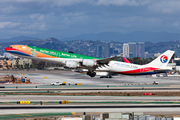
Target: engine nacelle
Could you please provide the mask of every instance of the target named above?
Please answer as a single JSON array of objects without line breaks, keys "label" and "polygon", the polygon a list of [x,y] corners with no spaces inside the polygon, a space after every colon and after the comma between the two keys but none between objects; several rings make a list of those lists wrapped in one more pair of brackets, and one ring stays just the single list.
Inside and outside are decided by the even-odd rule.
[{"label": "engine nacelle", "polygon": [[93,60],[85,59],[82,61],[82,65],[85,66],[89,67],[93,67],[98,64]]},{"label": "engine nacelle", "polygon": [[65,66],[65,67],[70,68],[74,68],[72,69],[80,67],[79,63],[78,63],[74,61],[66,61]]}]

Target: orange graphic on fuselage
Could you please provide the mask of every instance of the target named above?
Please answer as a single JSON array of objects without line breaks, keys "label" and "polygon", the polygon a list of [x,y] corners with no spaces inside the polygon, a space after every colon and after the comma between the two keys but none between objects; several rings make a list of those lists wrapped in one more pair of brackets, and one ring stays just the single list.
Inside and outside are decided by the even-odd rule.
[{"label": "orange graphic on fuselage", "polygon": [[33,56],[44,58],[58,58],[56,57],[55,57],[48,55],[38,52],[34,49],[27,47],[29,46],[21,45],[12,45],[9,47],[11,47],[20,51],[26,54]]}]

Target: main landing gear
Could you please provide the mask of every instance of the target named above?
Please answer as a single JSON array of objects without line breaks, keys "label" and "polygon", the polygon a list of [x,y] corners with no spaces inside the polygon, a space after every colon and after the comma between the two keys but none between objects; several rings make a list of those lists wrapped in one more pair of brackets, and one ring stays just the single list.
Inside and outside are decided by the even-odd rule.
[{"label": "main landing gear", "polygon": [[91,77],[95,77],[96,76],[96,72],[88,70],[90,71],[87,72],[87,76],[88,75]]}]

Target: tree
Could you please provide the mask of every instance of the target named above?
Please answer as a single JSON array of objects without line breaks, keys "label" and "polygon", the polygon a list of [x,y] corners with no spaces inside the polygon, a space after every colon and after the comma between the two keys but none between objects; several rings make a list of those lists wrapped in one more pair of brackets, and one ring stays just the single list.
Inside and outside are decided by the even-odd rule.
[{"label": "tree", "polygon": [[45,62],[41,61],[38,63],[38,69],[42,69],[40,70],[44,69],[45,65]]},{"label": "tree", "polygon": [[148,58],[144,59],[146,58],[141,59],[140,57],[135,57],[133,58],[127,58],[127,60],[131,63],[138,64],[142,65],[147,64],[154,60],[155,58],[154,59],[150,57],[151,58]]}]

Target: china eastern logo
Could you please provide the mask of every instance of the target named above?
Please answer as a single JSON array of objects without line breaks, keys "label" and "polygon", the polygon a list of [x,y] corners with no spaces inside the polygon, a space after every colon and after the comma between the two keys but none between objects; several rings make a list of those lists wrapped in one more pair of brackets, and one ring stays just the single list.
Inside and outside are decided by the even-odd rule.
[{"label": "china eastern logo", "polygon": [[160,60],[162,63],[166,63],[168,61],[168,57],[166,55],[162,55],[160,58]]}]

